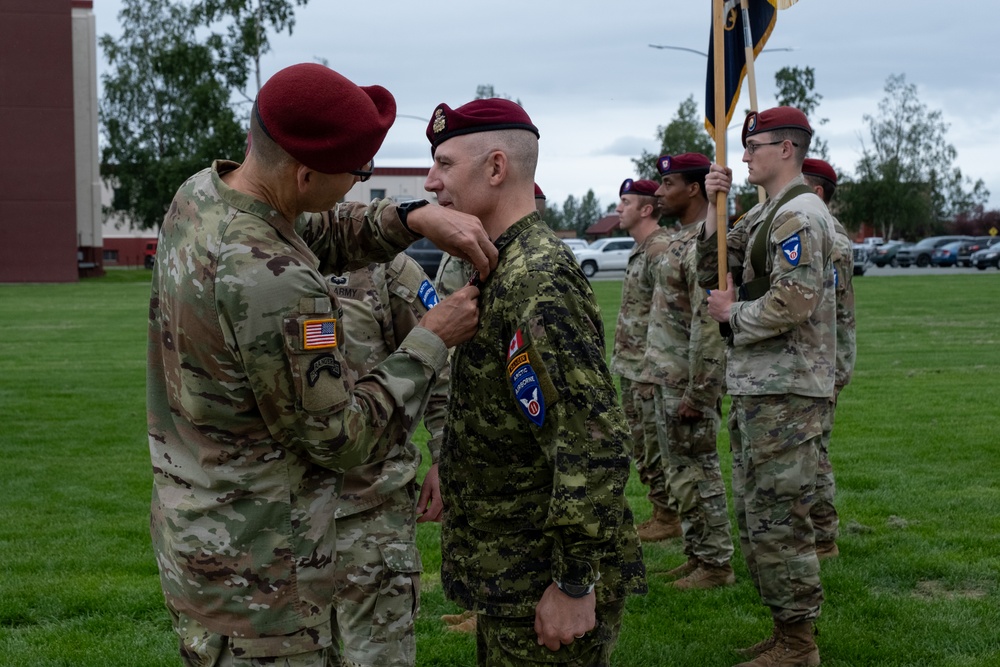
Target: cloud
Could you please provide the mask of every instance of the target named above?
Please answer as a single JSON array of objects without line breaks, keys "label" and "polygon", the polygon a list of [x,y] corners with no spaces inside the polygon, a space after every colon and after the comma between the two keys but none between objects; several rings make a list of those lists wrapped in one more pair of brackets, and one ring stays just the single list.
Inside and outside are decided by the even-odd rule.
[{"label": "cloud", "polygon": [[615,139],[608,145],[603,148],[595,150],[591,154],[597,156],[623,156],[631,158],[639,156],[643,150],[651,151],[655,149],[654,142],[647,138],[643,138],[631,136],[623,136]]}]

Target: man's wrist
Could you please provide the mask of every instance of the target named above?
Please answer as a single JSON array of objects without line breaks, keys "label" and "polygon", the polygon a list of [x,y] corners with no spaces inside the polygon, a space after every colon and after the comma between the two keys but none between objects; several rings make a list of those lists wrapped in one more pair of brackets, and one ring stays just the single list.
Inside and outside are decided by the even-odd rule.
[{"label": "man's wrist", "polygon": [[413,211],[429,204],[429,202],[425,199],[420,199],[418,200],[410,200],[396,205],[397,214],[401,222],[406,229],[412,233],[420,234],[412,228],[407,219],[408,215]]},{"label": "man's wrist", "polygon": [[553,580],[559,590],[568,597],[575,599],[579,599],[585,597],[594,591],[595,587],[595,584],[583,585],[564,583],[557,580]]}]

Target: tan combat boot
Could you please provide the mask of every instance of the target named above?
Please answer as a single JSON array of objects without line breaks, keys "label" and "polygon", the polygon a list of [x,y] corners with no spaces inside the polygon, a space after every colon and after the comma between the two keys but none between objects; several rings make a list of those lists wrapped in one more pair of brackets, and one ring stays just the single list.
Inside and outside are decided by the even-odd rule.
[{"label": "tan combat boot", "polygon": [[685,576],[695,571],[698,566],[698,560],[690,556],[687,561],[681,565],[665,572],[659,574],[666,577],[677,578]]},{"label": "tan combat boot", "polygon": [[473,614],[464,620],[454,625],[446,625],[445,629],[449,631],[460,633],[475,634],[477,629],[477,617]]},{"label": "tan combat boot", "polygon": [[470,618],[474,617],[475,613],[469,609],[459,614],[446,614],[441,616],[441,620],[447,625],[451,626],[459,624]]},{"label": "tan combat boot", "polygon": [[696,589],[708,589],[735,584],[735,575],[731,565],[727,563],[721,566],[715,566],[704,563],[699,563],[694,571],[684,577],[673,582],[674,588],[687,590]]},{"label": "tan combat boot", "polygon": [[776,631],[776,640],[773,646],[759,655],[752,661],[738,664],[734,667],[818,667],[820,663],[820,657],[813,635],[813,624],[810,620],[792,624],[779,622]]},{"label": "tan combat boot", "polygon": [[780,635],[780,627],[776,619],[773,624],[772,634],[767,638],[749,647],[736,649],[734,651],[738,656],[749,658],[755,658],[773,647],[776,643]]},{"label": "tan combat boot", "polygon": [[817,542],[815,547],[817,558],[821,560],[835,557],[839,555],[839,549],[835,541],[830,541],[828,542]]},{"label": "tan combat boot", "polygon": [[679,517],[673,512],[654,505],[654,512],[651,519],[637,527],[637,534],[642,542],[656,542],[681,536],[682,532]]}]

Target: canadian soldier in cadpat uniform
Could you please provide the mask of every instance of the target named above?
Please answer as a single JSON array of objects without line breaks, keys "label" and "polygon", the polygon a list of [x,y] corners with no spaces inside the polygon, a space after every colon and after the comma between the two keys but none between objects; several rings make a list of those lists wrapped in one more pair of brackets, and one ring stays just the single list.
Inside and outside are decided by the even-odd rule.
[{"label": "canadian soldier in cadpat uniform", "polygon": [[633,237],[636,243],[629,257],[622,285],[622,295],[615,333],[610,368],[620,379],[622,405],[632,435],[632,458],[641,483],[647,487],[647,496],[652,507],[652,516],[637,526],[637,532],[642,542],[657,542],[682,535],[680,521],[668,495],[665,477],[665,461],[661,454],[655,406],[655,383],[639,380],[646,374],[643,362],[648,342],[649,327],[652,318],[651,305],[655,283],[652,267],[658,259],[649,253],[652,248],[663,248],[657,242],[671,235],[671,230],[659,226],[659,205],[655,195],[658,186],[654,181],[626,179],[619,188],[620,201],[616,209],[619,216],[619,226]]},{"label": "canadian soldier in cadpat uniform", "polygon": [[569,665],[608,665],[629,594],[646,592],[641,549],[623,491],[629,474],[628,431],[605,360],[601,318],[592,292],[569,248],[542,223],[533,200],[533,180],[538,148],[538,131],[522,108],[506,99],[477,100],[455,109],[439,104],[427,129],[434,159],[425,187],[436,194],[440,205],[478,215],[500,252],[497,268],[489,278],[481,278],[481,319],[477,335],[454,351],[447,423],[440,461],[441,486],[445,507],[442,529],[442,582],[447,598],[477,613],[477,652],[479,665],[510,665],[555,661]]},{"label": "canadian soldier in cadpat uniform", "polygon": [[[821,560],[837,556],[840,552],[836,542],[839,531],[839,516],[835,507],[835,480],[829,450],[837,401],[842,390],[851,381],[856,357],[856,340],[855,301],[853,285],[854,263],[852,243],[843,225],[833,217],[835,235],[833,258],[835,273],[837,340],[835,386],[828,422],[824,427],[820,450],[816,497],[811,513],[816,535],[816,554]],[[803,164],[803,178],[829,208],[837,184],[837,175],[832,166],[822,160],[807,157]]]},{"label": "canadian soldier in cadpat uniform", "polygon": [[251,111],[251,148],[242,165],[222,160],[187,180],[176,193],[161,227],[150,297],[147,370],[148,433],[153,471],[151,533],[163,590],[186,664],[278,663],[320,667],[331,662],[335,545],[334,512],[344,469],[387,458],[419,420],[451,346],[469,337],[476,329],[478,289],[471,286],[431,310],[387,359],[354,385],[344,367],[342,311],[324,275],[391,259],[425,231],[438,246],[467,257],[485,276],[497,254],[478,220],[458,212],[379,202],[334,206],[359,179],[371,174],[370,164],[395,117],[395,101],[383,87],[360,87],[320,64],[300,64],[279,71],[263,86]]},{"label": "canadian soldier in cadpat uniform", "polygon": [[779,107],[746,116],[742,136],[750,183],[764,187],[769,199],[750,210],[727,235],[729,272],[726,287],[718,287],[715,197],[731,188],[731,170],[714,164],[705,182],[710,205],[704,232],[698,247],[700,283],[711,291],[708,297],[709,315],[729,329],[726,378],[727,392],[733,397],[728,420],[733,462],[733,492],[742,552],[762,600],[770,609],[774,626],[770,637],[741,652],[751,659],[740,667],[795,667],[820,665],[820,657],[813,635],[813,624],[820,614],[823,592],[810,512],[814,501],[821,440],[834,392],[836,328],[833,258],[833,222],[826,206],[804,182],[800,171],[813,133],[804,113],[791,107]]},{"label": "canadian soldier in cadpat uniform", "polygon": [[736,583],[731,561],[734,552],[725,489],[717,447],[725,364],[725,348],[716,324],[708,314],[705,290],[698,283],[696,243],[703,230],[708,206],[703,183],[711,162],[701,154],[661,155],[656,165],[662,181],[656,191],[661,214],[678,218],[679,226],[649,248],[652,289],[650,321],[640,379],[655,386],[654,403],[663,454],[666,492],[681,520],[686,562],[665,574],[678,578],[672,586],[682,589],[707,589]]},{"label": "canadian soldier in cadpat uniform", "polygon": [[[415,664],[414,620],[419,608],[421,560],[416,544],[416,521],[439,521],[442,507],[437,480],[437,464],[447,407],[448,376],[446,366],[439,374],[430,395],[423,421],[431,435],[427,443],[433,462],[421,488],[415,478],[421,462],[421,452],[411,440],[412,432],[403,433],[388,459],[347,470],[335,513],[337,542],[333,636],[343,644],[337,664],[352,666],[408,667]],[[342,275],[329,276],[332,291],[343,307],[346,371],[354,384],[388,357],[439,301],[435,290],[417,262],[402,252],[389,263],[373,264]],[[426,501],[418,506],[418,486]]]}]

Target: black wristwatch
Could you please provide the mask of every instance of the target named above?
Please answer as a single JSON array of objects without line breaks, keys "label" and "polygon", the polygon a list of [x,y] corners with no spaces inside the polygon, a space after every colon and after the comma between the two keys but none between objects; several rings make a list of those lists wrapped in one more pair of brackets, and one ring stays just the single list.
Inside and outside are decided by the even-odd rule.
[{"label": "black wristwatch", "polygon": [[576,599],[582,598],[594,591],[596,585],[590,584],[589,586],[564,583],[559,581],[555,581],[558,589],[568,597]]},{"label": "black wristwatch", "polygon": [[413,231],[407,223],[407,215],[412,211],[427,205],[430,203],[425,199],[420,199],[418,200],[412,200],[400,203],[396,205],[397,213],[401,222],[409,231]]}]

